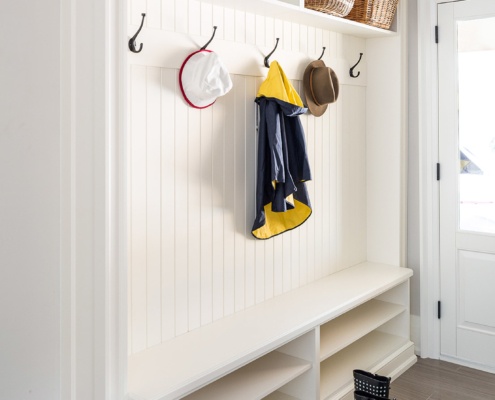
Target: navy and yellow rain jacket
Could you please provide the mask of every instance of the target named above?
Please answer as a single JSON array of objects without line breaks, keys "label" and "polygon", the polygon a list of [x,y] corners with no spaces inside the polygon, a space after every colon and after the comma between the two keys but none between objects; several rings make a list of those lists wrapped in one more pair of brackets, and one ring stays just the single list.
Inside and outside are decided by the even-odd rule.
[{"label": "navy and yellow rain jacket", "polygon": [[304,107],[300,97],[277,62],[273,61],[270,66],[267,78],[262,84],[257,95],[256,102],[259,106],[259,126],[256,201],[256,216],[251,233],[258,239],[266,239],[297,227],[309,218],[312,212],[308,193],[304,182],[311,179],[311,174],[306,149],[304,133],[299,116],[308,110]]}]

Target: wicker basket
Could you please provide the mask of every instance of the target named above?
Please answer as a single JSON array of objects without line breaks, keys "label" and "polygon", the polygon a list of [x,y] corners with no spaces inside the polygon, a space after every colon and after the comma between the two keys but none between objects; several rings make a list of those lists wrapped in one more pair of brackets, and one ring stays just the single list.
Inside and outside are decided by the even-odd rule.
[{"label": "wicker basket", "polygon": [[357,22],[384,29],[389,29],[393,20],[397,8],[398,0],[355,0],[354,6],[346,18]]},{"label": "wicker basket", "polygon": [[336,16],[341,17],[348,15],[352,8],[355,0],[305,0],[305,8],[306,8]]}]

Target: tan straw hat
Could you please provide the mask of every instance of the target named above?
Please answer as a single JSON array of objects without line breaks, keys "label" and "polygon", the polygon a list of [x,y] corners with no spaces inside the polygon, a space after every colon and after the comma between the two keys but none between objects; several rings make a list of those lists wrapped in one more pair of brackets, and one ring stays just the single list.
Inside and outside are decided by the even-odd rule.
[{"label": "tan straw hat", "polygon": [[328,104],[335,102],[337,100],[339,92],[339,84],[337,76],[331,68],[326,66],[322,60],[317,60],[310,63],[305,70],[303,78],[303,85],[307,106],[312,115],[318,117],[324,114],[327,108]]}]

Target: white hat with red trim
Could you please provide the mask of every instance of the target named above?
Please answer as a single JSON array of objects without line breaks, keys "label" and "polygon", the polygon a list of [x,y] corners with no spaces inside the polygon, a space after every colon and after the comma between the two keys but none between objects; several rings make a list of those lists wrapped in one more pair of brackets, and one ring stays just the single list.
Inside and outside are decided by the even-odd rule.
[{"label": "white hat with red trim", "polygon": [[184,98],[190,106],[201,109],[209,107],[215,102],[217,98],[225,94],[231,90],[232,86],[232,82],[229,73],[216,53],[208,50],[199,50],[189,55],[183,63],[180,70],[179,77],[179,83]]}]

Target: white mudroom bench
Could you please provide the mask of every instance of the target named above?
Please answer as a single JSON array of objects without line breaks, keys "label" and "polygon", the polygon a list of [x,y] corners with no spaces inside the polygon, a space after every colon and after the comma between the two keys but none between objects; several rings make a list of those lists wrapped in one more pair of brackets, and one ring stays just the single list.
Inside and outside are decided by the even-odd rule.
[{"label": "white mudroom bench", "polygon": [[352,370],[358,368],[380,373],[395,378],[416,362],[414,346],[409,337],[409,280],[413,273],[410,269],[369,262],[365,262],[342,270],[302,287],[283,294],[129,357],[128,364],[128,396],[131,400],[199,399],[203,400],[282,399],[351,399],[353,389]]}]

